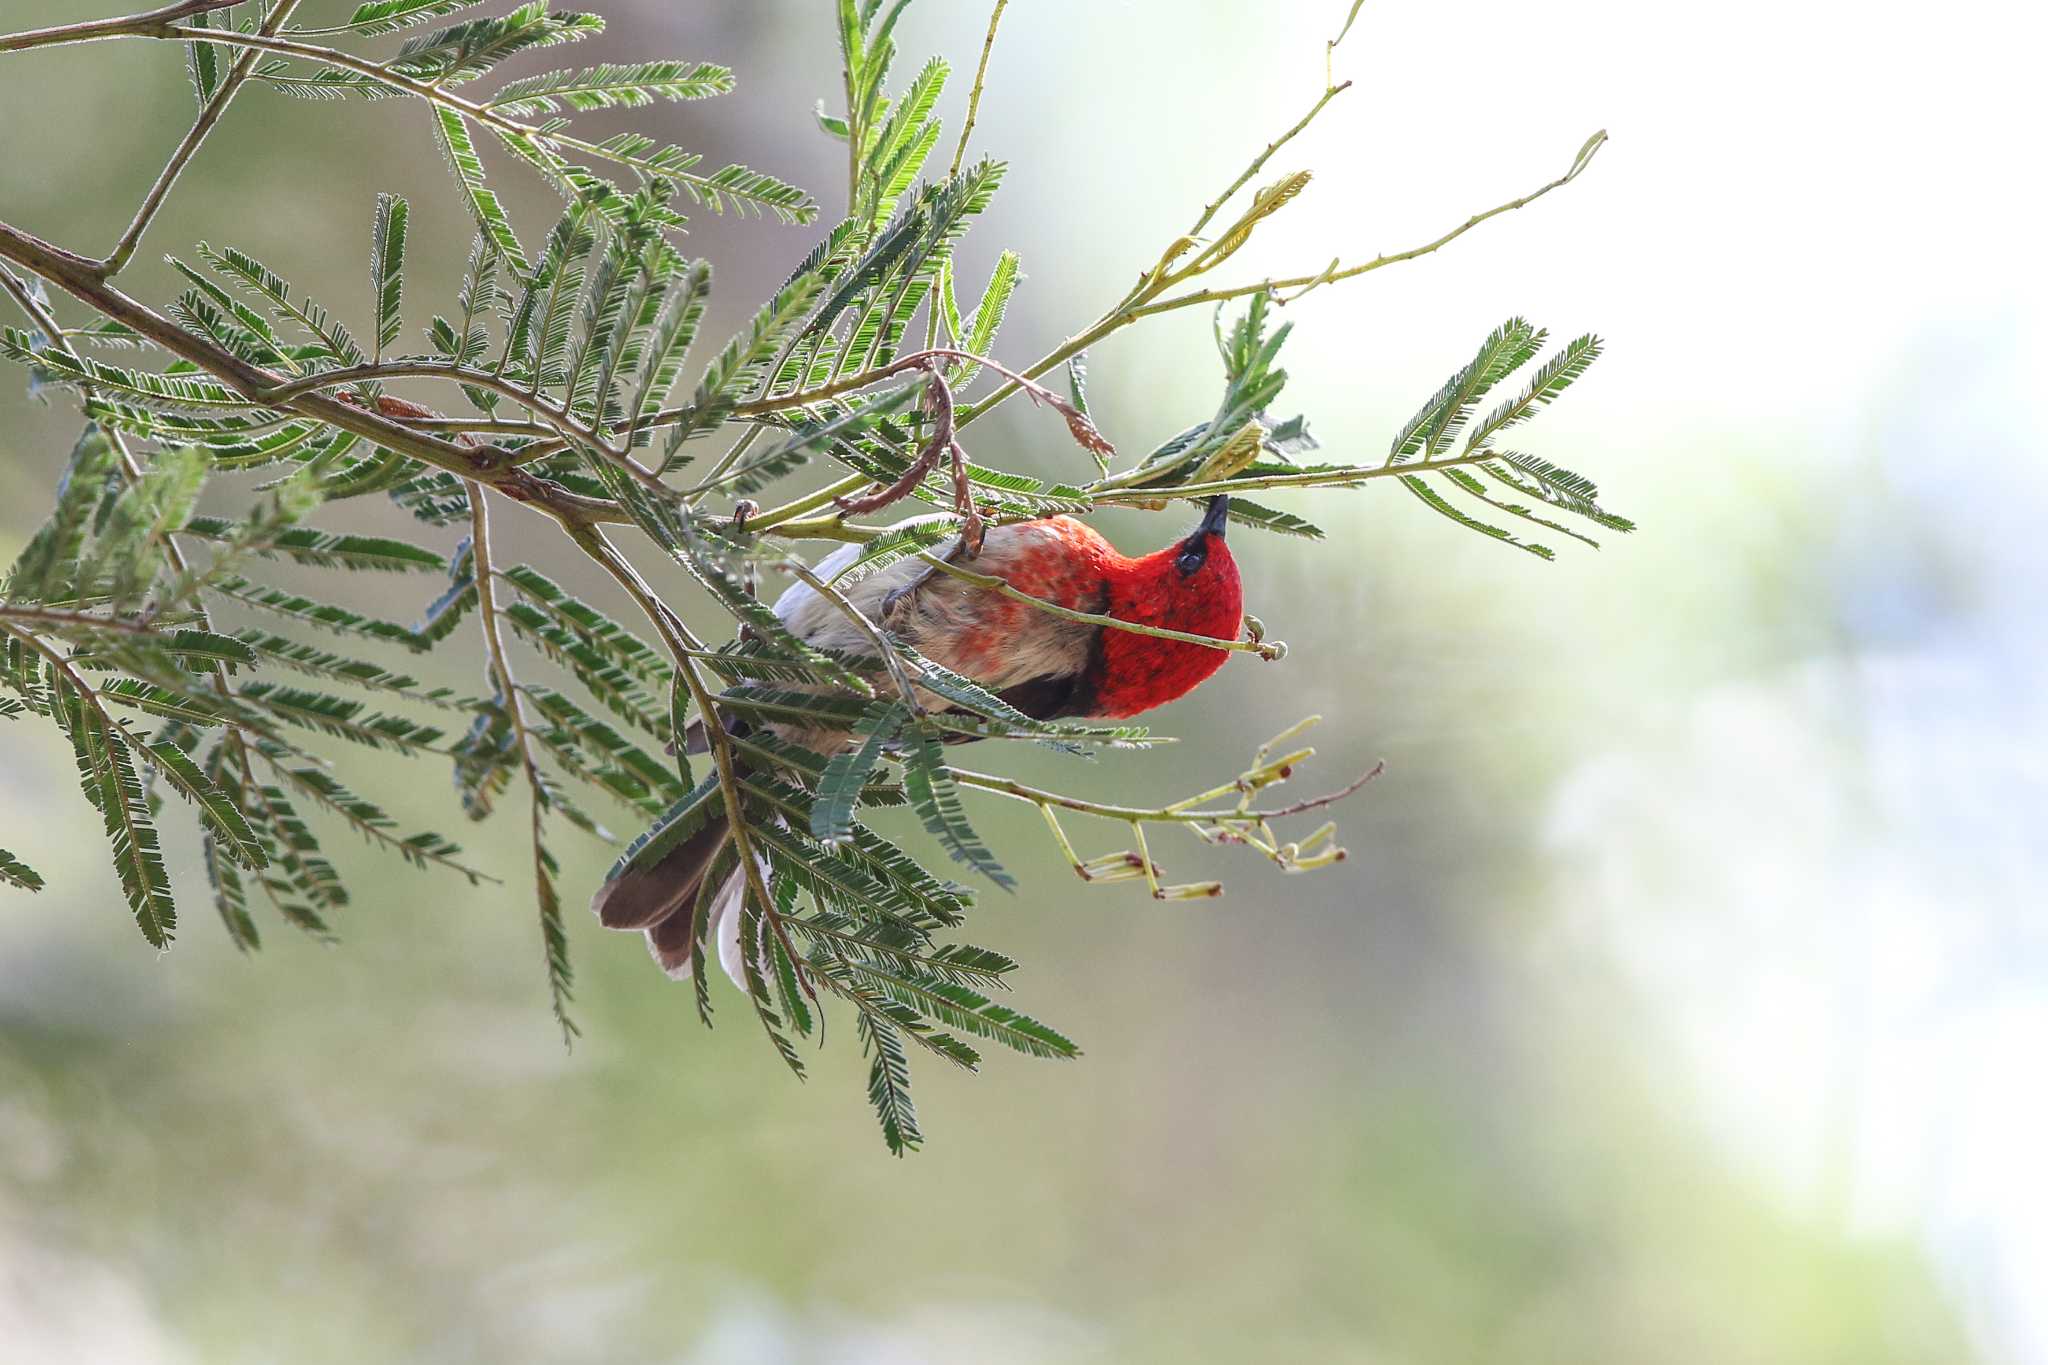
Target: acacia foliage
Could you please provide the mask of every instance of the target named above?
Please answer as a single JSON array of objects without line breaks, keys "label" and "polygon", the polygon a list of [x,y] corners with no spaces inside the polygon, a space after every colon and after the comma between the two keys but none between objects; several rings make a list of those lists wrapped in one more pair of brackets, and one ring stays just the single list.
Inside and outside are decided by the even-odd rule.
[{"label": "acacia foliage", "polygon": [[[502,80],[501,64],[593,37],[603,20],[534,0],[492,16],[465,0],[367,0],[342,24],[306,29],[276,0],[202,11],[168,34],[186,46],[204,121],[243,86],[304,98],[414,98],[477,228],[460,280],[408,278],[409,204],[380,194],[371,214],[365,296],[319,300],[240,246],[202,242],[174,261],[182,286],[157,314],[51,271],[55,283],[99,311],[63,327],[44,281],[15,254],[0,279],[24,316],[0,341],[37,393],[69,392],[85,417],[51,513],[0,582],[0,723],[42,719],[68,740],[130,912],[148,944],[168,947],[181,924],[158,830],[170,805],[196,824],[211,901],[227,934],[252,951],[275,923],[329,937],[350,897],[327,843],[341,829],[424,870],[485,877],[446,833],[410,830],[341,779],[350,745],[402,756],[448,773],[463,817],[479,822],[523,795],[546,980],[566,1037],[573,984],[555,844],[561,825],[608,839],[608,821],[638,829],[618,867],[655,857],[720,816],[739,833],[695,909],[697,1007],[712,1017],[703,946],[709,891],[736,867],[753,881],[741,927],[748,1007],[796,1074],[828,994],[853,1011],[884,1139],[900,1154],[923,1140],[909,1081],[912,1050],[972,1069],[989,1042],[1043,1058],[1076,1055],[1062,1033],[1000,1001],[1014,962],[956,938],[982,888],[1015,885],[974,823],[948,741],[979,738],[1039,744],[1079,758],[1150,742],[1143,728],[1035,721],[864,623],[893,661],[829,655],[790,635],[752,591],[756,574],[810,534],[865,540],[849,579],[926,550],[957,527],[1120,505],[1164,507],[1231,492],[1233,521],[1268,532],[1318,538],[1314,524],[1244,494],[1391,480],[1458,525],[1549,558],[1548,536],[1629,530],[1584,476],[1504,445],[1599,356],[1590,335],[1548,351],[1546,333],[1519,318],[1498,327],[1369,464],[1319,463],[1304,419],[1274,415],[1286,383],[1273,286],[1221,291],[1219,405],[1118,472],[1087,410],[1085,353],[1069,348],[1028,369],[1063,372],[1063,396],[991,364],[1022,270],[1009,251],[968,301],[955,253],[1006,175],[999,159],[936,160],[949,66],[935,57],[903,79],[894,34],[908,0],[839,0],[844,107],[817,120],[847,151],[846,208],[731,338],[700,338],[714,274],[680,247],[688,211],[763,213],[800,230],[817,224],[818,201],[770,174],[702,159],[637,132],[584,138],[579,115],[714,97],[733,88],[730,69],[683,59],[559,67]],[[487,503],[504,493],[537,503],[631,588],[607,537],[624,530],[666,553],[733,622],[729,639],[703,643],[642,594],[655,638],[563,588],[524,543],[492,542]],[[1050,483],[966,459],[957,430],[1017,391],[1057,407],[1099,466],[1096,478]],[[1224,262],[1307,182],[1299,172],[1263,188],[1229,228],[1182,238],[1092,335],[1200,298],[1170,292]],[[816,467],[936,515],[864,527],[812,495],[760,513],[758,500]],[[278,563],[413,582],[419,610],[393,620],[275,580]],[[514,225],[478,144],[491,142],[561,193],[560,215],[539,234]],[[1259,847],[1288,871],[1317,864],[1243,803],[1200,829]],[[417,523],[410,538],[341,529],[363,499],[394,502]],[[406,655],[471,659],[469,688],[425,684],[402,668]],[[830,755],[777,739],[765,721],[844,729],[853,739]],[[914,811],[929,843],[885,838],[865,813],[897,805]],[[1141,851],[1074,865],[1086,877],[1157,876]],[[34,892],[43,878],[17,855],[0,850],[0,882]],[[718,736],[707,758],[675,742],[694,719]],[[242,510],[228,517],[197,510],[216,486]],[[442,396],[432,408],[391,391],[423,380]],[[1247,773],[1246,792],[1285,773],[1277,759]],[[953,395],[980,382],[993,393],[956,411]],[[358,410],[432,439],[345,419]],[[921,706],[908,680],[953,709]]]}]

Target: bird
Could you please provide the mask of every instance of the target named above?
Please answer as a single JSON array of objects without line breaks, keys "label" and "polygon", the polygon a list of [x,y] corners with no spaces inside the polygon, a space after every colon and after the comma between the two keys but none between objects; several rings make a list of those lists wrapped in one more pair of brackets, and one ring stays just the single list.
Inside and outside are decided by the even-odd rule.
[{"label": "bird", "polygon": [[[943,572],[921,557],[899,560],[849,584],[841,595],[867,619],[923,656],[974,681],[1034,719],[1123,720],[1182,697],[1213,675],[1227,658],[1225,650],[1061,617],[996,590]],[[1242,624],[1242,581],[1226,539],[1229,497],[1211,497],[1196,528],[1153,553],[1129,558],[1086,522],[1064,514],[988,528],[973,562],[977,574],[998,578],[1019,592],[1074,611],[1221,640],[1237,640]],[[729,822],[721,814],[653,863],[620,869],[597,890],[591,907],[605,928],[644,933],[652,956],[671,978],[690,975],[698,888],[729,839]],[[792,634],[818,648],[874,659],[875,641],[846,611],[804,581],[780,595],[772,609]],[[740,868],[719,888],[708,909],[707,937],[716,942],[725,971],[745,990],[738,938],[746,883]],[[827,754],[845,746],[848,732],[793,721],[769,726],[779,737]],[[812,576],[828,583],[856,560],[862,546],[850,543],[819,561]],[[942,559],[957,559],[967,547],[957,536],[934,551]],[[919,700],[933,711],[952,709],[945,699],[920,691]]]}]

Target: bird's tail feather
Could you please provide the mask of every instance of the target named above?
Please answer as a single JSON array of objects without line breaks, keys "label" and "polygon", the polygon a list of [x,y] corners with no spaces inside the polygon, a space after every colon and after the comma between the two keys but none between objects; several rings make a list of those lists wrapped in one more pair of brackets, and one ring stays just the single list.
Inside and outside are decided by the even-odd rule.
[{"label": "bird's tail feather", "polygon": [[[695,943],[695,909],[705,877],[717,866],[730,838],[729,820],[722,816],[712,819],[654,864],[629,870],[604,884],[593,899],[593,910],[608,929],[644,932],[651,955],[669,977],[679,979],[690,975]],[[739,939],[740,913],[745,895],[744,869],[735,867],[714,892],[707,912],[706,941],[715,943],[723,969],[743,991],[746,987]],[[762,875],[768,875],[768,864],[761,862]]]},{"label": "bird's tail feather", "polygon": [[[706,940],[715,944],[721,966],[739,990],[747,991],[740,937],[742,907],[745,901],[746,883],[744,868],[734,867],[715,891],[707,910]],[[701,873],[687,901],[665,919],[644,930],[651,955],[671,979],[682,979],[691,975],[695,944],[695,905]],[[757,862],[765,878],[769,873],[769,864],[757,855]]]},{"label": "bird's tail feather", "polygon": [[629,931],[651,928],[693,908],[698,886],[723,848],[730,833],[729,822],[723,814],[712,819],[654,863],[630,868],[606,882],[593,897],[592,909],[606,928]]}]

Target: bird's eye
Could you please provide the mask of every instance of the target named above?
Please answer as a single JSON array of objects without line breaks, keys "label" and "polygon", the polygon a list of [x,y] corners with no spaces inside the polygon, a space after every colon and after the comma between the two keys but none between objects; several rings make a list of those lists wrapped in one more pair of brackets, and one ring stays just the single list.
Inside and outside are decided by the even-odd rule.
[{"label": "bird's eye", "polygon": [[1206,557],[1201,551],[1190,549],[1182,553],[1176,561],[1177,567],[1184,576],[1189,576],[1195,573],[1203,566]]}]

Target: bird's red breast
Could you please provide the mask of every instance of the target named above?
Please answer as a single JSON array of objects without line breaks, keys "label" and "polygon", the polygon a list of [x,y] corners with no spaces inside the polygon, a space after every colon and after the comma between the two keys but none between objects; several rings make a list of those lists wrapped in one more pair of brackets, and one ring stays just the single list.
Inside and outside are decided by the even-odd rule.
[{"label": "bird's red breast", "polygon": [[[1051,534],[1042,536],[1006,571],[1006,579],[1020,591],[1076,609],[1088,610],[1129,622],[1228,640],[1237,638],[1242,620],[1242,585],[1235,562],[1221,534],[1206,535],[1198,568],[1184,572],[1183,562],[1193,538],[1138,558],[1126,557],[1090,526],[1063,515],[1041,523]],[[1088,714],[1103,718],[1125,718],[1177,699],[1217,672],[1227,658],[1226,651],[1106,627],[1090,667]],[[1007,601],[1016,619],[996,621],[992,649],[1009,630],[1029,630],[1031,606]]]}]

